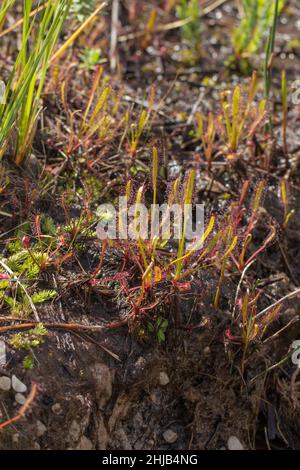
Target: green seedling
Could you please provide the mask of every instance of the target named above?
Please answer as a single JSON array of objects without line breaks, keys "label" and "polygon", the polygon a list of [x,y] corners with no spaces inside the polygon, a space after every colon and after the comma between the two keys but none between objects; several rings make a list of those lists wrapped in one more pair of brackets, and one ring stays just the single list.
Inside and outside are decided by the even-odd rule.
[{"label": "green seedling", "polygon": [[257,302],[262,292],[260,291],[255,291],[251,293],[247,292],[242,298],[240,303],[241,305],[241,328],[242,334],[241,338],[243,349],[241,368],[242,373],[244,373],[245,367],[245,362],[248,350],[251,343],[256,340],[262,338],[271,324],[278,316],[282,307],[281,303],[268,312],[261,318],[258,314]]},{"label": "green seedling", "polygon": [[185,23],[181,27],[182,35],[185,40],[194,48],[199,46],[200,41],[201,37],[201,15],[200,4],[199,0],[179,0],[176,6],[176,11],[177,17]]},{"label": "green seedling", "polygon": [[64,107],[69,117],[70,126],[72,130],[69,141],[68,154],[77,150],[81,144],[84,148],[88,148],[92,138],[101,143],[112,140],[116,132],[122,124],[122,120],[116,121],[116,115],[120,105],[121,95],[116,95],[109,83],[109,77],[103,77],[103,66],[97,68],[94,77],[93,82],[88,101],[83,117],[76,121],[74,113],[69,112],[65,97],[65,81],[62,85],[61,94]]},{"label": "green seedling", "polygon": [[207,162],[208,167],[208,171],[211,171],[213,155],[214,145],[216,134],[216,130],[214,118],[213,113],[210,112],[207,120],[206,129],[205,128],[205,120],[203,115],[199,111],[196,114],[196,118],[197,128],[196,126],[197,137],[201,140],[203,147],[204,155]]},{"label": "green seedling", "polygon": [[168,326],[169,321],[159,316],[156,321],[154,325],[150,322],[149,321],[147,325],[150,333],[156,333],[157,340],[160,344],[164,342],[165,342],[165,336]]},{"label": "green seedling", "polygon": [[282,178],[280,188],[280,196],[283,207],[284,214],[283,215],[283,221],[282,225],[283,229],[287,228],[291,218],[295,215],[295,209],[289,210],[288,193],[287,184],[284,178]]},{"label": "green seedling", "polygon": [[[238,269],[242,272],[246,267],[256,259],[259,254],[267,248],[274,239],[276,235],[276,228],[271,224],[269,233],[259,247],[250,255],[246,259],[246,255],[250,248],[253,237],[252,234],[256,226],[259,219],[259,210],[261,206],[263,194],[265,187],[265,182],[261,180],[258,184],[251,205],[247,225],[243,228],[241,236],[240,234],[241,242],[239,248],[239,253],[237,257],[232,254],[230,255]],[[229,223],[236,226],[235,220],[241,221],[241,203],[245,199],[249,186],[247,181],[243,188],[242,195],[240,199],[240,204],[237,209],[233,203],[232,221]]]},{"label": "green seedling", "polygon": [[107,58],[106,60],[102,55],[102,50],[99,48],[87,48],[86,47],[80,57],[81,61],[80,69],[81,68],[85,70],[94,70],[97,65],[107,62]]},{"label": "green seedling", "polygon": [[39,347],[45,342],[45,337],[49,334],[43,325],[44,324],[38,323],[34,329],[32,329],[25,333],[19,333],[15,334],[10,338],[9,342],[12,347],[16,349],[22,349],[29,352],[23,360],[23,367],[26,369],[32,369],[34,365],[34,354],[33,349]]},{"label": "green seedling", "polygon": [[96,1],[94,0],[73,0],[72,3],[69,14],[71,17],[75,16],[77,20],[81,23],[87,19],[93,12],[95,8],[95,5]]},{"label": "green seedling", "polygon": [[252,137],[261,125],[266,115],[266,100],[262,100],[256,105],[255,100],[257,81],[257,77],[254,71],[250,84],[248,94],[244,98],[244,94],[240,86],[236,86],[233,92],[221,92],[221,106],[222,112],[219,117],[218,121],[221,133],[226,143],[227,153],[227,159],[235,161],[239,155],[239,145],[244,141]]},{"label": "green seedling", "polygon": [[[175,277],[175,281],[179,280],[182,270],[182,264],[183,260],[182,260],[184,253],[186,240],[187,220],[188,220],[187,207],[192,204],[193,194],[195,184],[195,180],[196,174],[194,169],[189,174],[186,183],[184,191],[183,201],[184,211],[184,218],[182,235],[179,244],[176,258],[175,262],[176,266]],[[177,194],[176,197],[177,199]]]},{"label": "green seedling", "polygon": [[137,118],[137,122],[132,122],[132,118],[129,112],[126,112],[125,117],[125,129],[124,133],[127,138],[127,147],[130,154],[133,158],[136,155],[140,141],[142,136],[148,129],[151,122],[151,117],[153,109],[155,95],[155,91],[152,86],[146,109],[142,109],[142,110]]},{"label": "green seedling", "polygon": [[243,16],[239,25],[234,31],[233,36],[233,45],[235,54],[237,59],[246,58],[252,58],[260,49],[264,42],[266,32],[272,27],[274,19],[274,14],[277,8],[277,16],[279,15],[284,5],[285,0],[277,0],[273,1],[267,0],[241,0]]},{"label": "green seedling", "polygon": [[41,266],[45,266],[48,257],[46,252],[37,251],[36,249],[20,249],[9,257],[0,260],[0,303],[5,302],[10,308],[12,314],[23,317],[29,316],[32,310],[35,310],[33,305],[43,303],[52,299],[56,296],[56,291],[52,290],[45,290],[33,293],[31,296],[29,292],[37,279],[41,270]]}]

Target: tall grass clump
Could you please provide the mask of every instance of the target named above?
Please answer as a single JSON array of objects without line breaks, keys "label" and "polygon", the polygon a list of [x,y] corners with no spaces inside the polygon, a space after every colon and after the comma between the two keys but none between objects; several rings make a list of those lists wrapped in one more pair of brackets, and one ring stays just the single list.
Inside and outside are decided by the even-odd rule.
[{"label": "tall grass clump", "polygon": [[185,59],[193,61],[195,59],[194,55],[198,55],[200,51],[201,35],[202,28],[201,27],[201,12],[199,0],[178,0],[176,7],[176,14],[179,19],[182,22],[181,29],[182,38],[186,43],[190,52],[185,51]]},{"label": "tall grass clump", "polygon": [[33,7],[33,0],[24,0],[23,7],[23,26],[21,47],[15,62],[5,90],[4,102],[0,107],[0,158],[7,152],[13,156],[18,165],[22,162],[30,150],[36,128],[38,115],[41,109],[41,97],[51,56],[73,0],[50,0],[41,12],[32,15]]},{"label": "tall grass clump", "polygon": [[267,33],[273,24],[275,10],[277,10],[277,16],[279,15],[285,4],[285,0],[242,0],[241,3],[243,12],[241,21],[237,28],[234,30],[233,37],[233,45],[235,54],[237,58],[251,58],[261,48]]}]

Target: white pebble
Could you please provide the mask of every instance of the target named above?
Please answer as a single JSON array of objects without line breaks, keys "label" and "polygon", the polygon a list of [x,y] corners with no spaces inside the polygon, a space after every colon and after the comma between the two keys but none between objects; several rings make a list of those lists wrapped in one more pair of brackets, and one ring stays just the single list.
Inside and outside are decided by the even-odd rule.
[{"label": "white pebble", "polygon": [[162,371],[161,373],[160,371],[159,378],[159,384],[162,386],[167,386],[165,385],[169,384],[170,380],[166,372]]},{"label": "white pebble", "polygon": [[16,393],[15,398],[16,402],[21,405],[25,405],[23,404],[27,401],[26,400],[25,396],[20,393]]},{"label": "white pebble", "polygon": [[9,391],[11,387],[11,379],[9,377],[3,376],[1,377],[0,378],[0,390],[7,391]]},{"label": "white pebble", "polygon": [[12,386],[15,391],[19,393],[25,393],[27,390],[27,386],[23,383],[14,375],[12,377]]},{"label": "white pebble", "polygon": [[168,429],[163,433],[163,437],[166,442],[170,444],[175,443],[178,437],[177,433],[170,429]]},{"label": "white pebble", "polygon": [[239,440],[236,436],[230,436],[228,440],[227,447],[228,445],[228,450],[244,450],[243,446]]},{"label": "white pebble", "polygon": [[47,431],[47,427],[40,421],[38,420],[36,424],[36,434],[38,437],[42,437],[46,432]]}]

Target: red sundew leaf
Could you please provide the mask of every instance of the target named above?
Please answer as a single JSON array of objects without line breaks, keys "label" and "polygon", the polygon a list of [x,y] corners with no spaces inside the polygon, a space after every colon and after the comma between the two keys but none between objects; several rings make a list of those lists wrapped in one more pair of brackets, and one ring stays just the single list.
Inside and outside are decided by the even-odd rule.
[{"label": "red sundew leaf", "polygon": [[240,344],[242,342],[242,338],[240,336],[232,335],[230,331],[230,329],[226,329],[225,334],[226,339],[233,343]]},{"label": "red sundew leaf", "polygon": [[178,282],[174,281],[174,284],[179,291],[180,292],[191,292],[192,289],[191,284],[189,281],[185,282]]},{"label": "red sundew leaf", "polygon": [[98,279],[92,278],[89,282],[91,285],[96,286],[103,283],[107,282],[124,281],[125,281],[126,278],[130,276],[130,275],[126,270],[125,272],[121,272],[116,274],[112,277],[107,277]]},{"label": "red sundew leaf", "polygon": [[10,279],[10,276],[6,273],[0,273],[0,280],[6,280]]},{"label": "red sundew leaf", "polygon": [[21,240],[22,246],[25,248],[29,248],[30,244],[30,240],[29,236],[25,235],[24,235]]}]

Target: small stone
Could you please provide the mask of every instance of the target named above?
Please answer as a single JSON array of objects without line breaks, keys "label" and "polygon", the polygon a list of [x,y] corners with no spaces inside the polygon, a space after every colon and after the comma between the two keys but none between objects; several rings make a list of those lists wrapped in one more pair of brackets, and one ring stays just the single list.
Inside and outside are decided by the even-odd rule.
[{"label": "small stone", "polygon": [[0,390],[7,391],[9,391],[11,387],[11,379],[9,377],[3,376],[1,377],[0,378]]},{"label": "small stone", "polygon": [[160,371],[159,378],[159,383],[161,386],[165,386],[169,384],[170,382],[170,380],[166,372],[162,371],[161,373]]},{"label": "small stone", "polygon": [[24,404],[26,401],[26,399],[24,395],[20,393],[16,393],[15,398],[16,402],[21,405],[25,405]]},{"label": "small stone", "polygon": [[12,386],[14,390],[15,391],[19,393],[25,393],[27,390],[27,386],[23,383],[14,375],[12,377]]},{"label": "small stone", "polygon": [[78,441],[81,433],[81,427],[79,423],[75,420],[73,420],[70,426],[69,433],[69,438],[72,443]]},{"label": "small stone", "polygon": [[58,415],[62,413],[62,408],[60,404],[59,403],[55,403],[51,408],[53,413],[56,415]]},{"label": "small stone", "polygon": [[95,394],[100,408],[104,408],[104,407],[110,399],[112,395],[112,389],[114,376],[114,372],[106,365],[102,363],[98,363],[94,365],[92,372],[94,380],[95,386]]},{"label": "small stone", "polygon": [[146,359],[142,356],[140,356],[135,363],[135,366],[138,371],[142,371],[145,368],[146,364]]},{"label": "small stone", "polygon": [[208,346],[204,348],[203,353],[204,355],[208,357],[211,353],[211,350],[209,346]]},{"label": "small stone", "polygon": [[163,433],[163,437],[166,442],[170,444],[172,444],[176,442],[178,437],[177,433],[170,429],[168,429]]},{"label": "small stone", "polygon": [[160,401],[160,395],[158,391],[157,390],[152,392],[151,392],[149,397],[152,403],[156,405],[159,405]]},{"label": "small stone", "polygon": [[230,436],[228,440],[227,447],[228,445],[228,450],[244,450],[243,446],[239,440],[236,436]]},{"label": "small stone", "polygon": [[198,388],[194,387],[189,387],[184,393],[184,398],[187,400],[191,402],[196,402],[200,401],[202,394],[201,396],[201,392]]},{"label": "small stone", "polygon": [[[116,442],[119,442],[120,448],[124,451],[128,451],[133,450],[132,446],[127,435],[125,431],[121,426],[120,428],[118,428],[114,434],[114,438],[116,439]],[[135,446],[138,445],[136,441]],[[135,448],[137,451],[136,447]]]},{"label": "small stone", "polygon": [[12,440],[14,444],[18,444],[19,442],[20,437],[19,433],[14,433],[12,437]]},{"label": "small stone", "polygon": [[47,429],[47,428],[42,422],[38,420],[36,424],[36,433],[37,437],[41,437],[46,433]]},{"label": "small stone", "polygon": [[140,429],[144,427],[144,428],[146,427],[147,429],[147,425],[145,425],[145,424],[142,413],[138,412],[136,412],[132,418],[132,425],[134,429]]},{"label": "small stone", "polygon": [[100,414],[99,421],[97,435],[97,441],[99,450],[106,450],[107,448],[109,436],[105,425],[103,417]]},{"label": "small stone", "polygon": [[93,449],[93,445],[92,443],[86,436],[82,436],[77,447],[75,448],[78,450],[91,450]]}]

